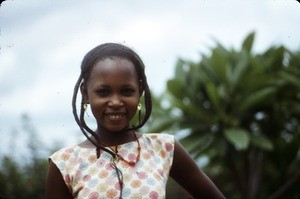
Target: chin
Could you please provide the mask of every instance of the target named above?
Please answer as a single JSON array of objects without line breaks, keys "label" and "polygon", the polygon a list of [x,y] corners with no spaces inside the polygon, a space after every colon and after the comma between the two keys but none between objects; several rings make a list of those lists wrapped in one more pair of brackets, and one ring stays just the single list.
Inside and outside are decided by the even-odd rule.
[{"label": "chin", "polygon": [[128,130],[129,126],[125,126],[126,127],[115,128],[111,127],[110,129],[110,127],[104,128],[108,131],[114,133],[119,133],[124,132],[127,128]]}]

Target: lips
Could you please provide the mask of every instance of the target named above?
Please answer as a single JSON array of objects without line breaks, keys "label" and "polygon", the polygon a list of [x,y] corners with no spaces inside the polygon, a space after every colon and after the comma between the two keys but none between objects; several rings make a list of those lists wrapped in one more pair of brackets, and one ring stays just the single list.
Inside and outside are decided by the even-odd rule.
[{"label": "lips", "polygon": [[119,120],[125,117],[126,114],[124,113],[106,113],[105,116],[109,118],[111,120]]}]

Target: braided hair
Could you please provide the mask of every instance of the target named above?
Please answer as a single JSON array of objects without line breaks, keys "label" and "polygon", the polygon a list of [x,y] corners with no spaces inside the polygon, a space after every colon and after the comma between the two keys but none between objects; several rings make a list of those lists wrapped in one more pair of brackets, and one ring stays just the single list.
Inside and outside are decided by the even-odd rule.
[{"label": "braided hair", "polygon": [[[139,120],[139,124],[133,127],[129,127],[126,131],[133,131],[138,129],[142,127],[147,121],[151,115],[152,105],[151,95],[147,80],[145,73],[145,68],[144,64],[138,54],[128,47],[120,44],[112,43],[106,43],[95,47],[86,54],[81,64],[81,72],[75,86],[72,101],[72,105],[73,113],[75,120],[79,127],[82,132],[89,141],[96,146],[96,150],[97,158],[101,157],[100,156],[100,150],[108,152],[112,157],[112,159],[116,159],[116,154],[103,146],[100,141],[99,136],[93,130],[89,128],[84,119],[84,107],[85,101],[82,95],[79,116],[76,107],[76,101],[79,89],[83,85],[89,80],[91,73],[93,68],[96,63],[107,58],[117,57],[124,58],[132,62],[135,68],[136,72],[138,76],[138,80],[141,86],[140,96],[144,95],[145,113],[142,121]],[[120,198],[122,198],[123,176],[121,171],[117,167],[114,160],[112,162],[118,178],[121,187],[120,194]],[[93,136],[96,141],[93,140],[89,135],[89,134]]]},{"label": "braided hair", "polygon": [[[81,64],[81,72],[79,77],[75,85],[72,101],[72,106],[74,118],[78,125],[80,129],[87,139],[96,146],[97,150],[97,157],[99,157],[99,149],[105,150],[113,156],[115,155],[100,144],[98,135],[92,130],[88,127],[84,119],[84,110],[83,106],[85,102],[82,95],[79,117],[78,115],[76,105],[76,101],[79,89],[83,84],[89,80],[90,76],[92,70],[94,65],[99,61],[103,60],[107,58],[116,57],[124,58],[130,61],[134,64],[142,90],[140,94],[144,93],[145,113],[142,121],[137,125],[129,128],[127,131],[132,130],[136,130],[142,127],[147,121],[151,115],[152,105],[151,95],[147,80],[145,73],[145,67],[143,62],[137,53],[130,48],[121,44],[113,43],[106,43],[95,47],[86,54]],[[88,136],[90,134],[95,138],[96,142]]]}]

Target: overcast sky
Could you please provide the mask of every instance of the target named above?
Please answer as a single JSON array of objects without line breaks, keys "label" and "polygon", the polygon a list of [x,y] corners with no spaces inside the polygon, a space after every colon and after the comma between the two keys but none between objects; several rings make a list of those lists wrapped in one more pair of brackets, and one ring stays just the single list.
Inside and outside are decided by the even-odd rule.
[{"label": "overcast sky", "polygon": [[[252,31],[256,31],[255,51],[260,52],[273,45],[284,45],[293,50],[300,48],[300,4],[294,0],[191,0],[187,1],[181,0],[148,1],[138,0],[91,0],[87,1],[71,0],[9,0],[2,3],[0,10],[0,129],[1,142],[0,147],[2,152],[11,138],[12,132],[20,129],[20,117],[24,112],[29,115],[42,141],[48,145],[59,140],[69,146],[84,138],[79,132],[73,118],[71,107],[71,99],[74,85],[79,75],[80,62],[85,54],[92,48],[99,44],[106,42],[115,42],[122,43],[131,47],[141,56],[145,63],[149,84],[155,95],[164,92],[166,81],[172,77],[175,63],[179,57],[186,59],[200,60],[200,53],[205,53],[218,41],[227,47],[239,48],[243,39]],[[24,135],[19,134],[16,142],[18,146],[22,144]]]}]

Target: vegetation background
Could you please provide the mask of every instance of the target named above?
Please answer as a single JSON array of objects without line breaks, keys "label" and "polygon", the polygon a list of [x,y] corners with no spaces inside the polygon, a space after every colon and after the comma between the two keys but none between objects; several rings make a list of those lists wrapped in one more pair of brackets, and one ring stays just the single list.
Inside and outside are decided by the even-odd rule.
[{"label": "vegetation background", "polygon": [[[251,33],[244,39],[240,49],[225,48],[218,41],[207,54],[203,54],[198,62],[186,60],[179,58],[175,69],[174,76],[167,83],[167,88],[163,95],[154,97],[154,112],[144,131],[173,133],[187,149],[199,165],[216,184],[228,198],[243,198],[247,199],[262,198],[300,198],[299,186],[300,182],[300,146],[300,50],[292,51],[283,46],[272,46],[263,52],[258,54],[252,51],[255,34]],[[46,148],[38,137],[33,122],[28,115],[24,114],[20,120],[23,128],[16,130],[12,130],[11,152],[0,157],[0,196],[7,198],[43,198],[44,190],[44,184],[47,168],[47,157],[54,151],[60,147],[58,143],[50,149]],[[13,149],[15,145],[13,137],[18,134],[27,134],[28,138],[27,146],[30,156],[22,158],[22,162]],[[186,193],[171,181],[168,186],[168,198],[182,198],[187,197]]]}]

